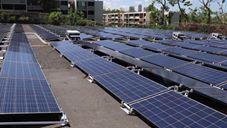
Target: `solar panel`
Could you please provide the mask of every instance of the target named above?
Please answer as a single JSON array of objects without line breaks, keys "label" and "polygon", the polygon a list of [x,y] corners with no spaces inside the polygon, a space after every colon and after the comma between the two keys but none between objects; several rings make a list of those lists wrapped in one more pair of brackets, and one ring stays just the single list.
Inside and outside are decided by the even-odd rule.
[{"label": "solar panel", "polygon": [[227,127],[226,121],[227,119],[226,115],[220,113],[208,107],[188,98],[176,93],[172,91],[170,92],[155,96],[147,100],[142,101],[138,103],[131,105],[134,109],[151,122],[156,126],[162,128],[181,128],[185,127],[190,128],[222,128]]},{"label": "solar panel", "polygon": [[227,56],[227,50],[223,50],[225,51],[221,51],[219,54],[226,56]]},{"label": "solar panel", "polygon": [[169,46],[164,45],[157,43],[151,43],[147,45],[143,45],[142,47],[150,50],[161,51],[165,49],[170,48]]},{"label": "solar panel", "polygon": [[[5,57],[0,75],[0,124],[12,124],[10,123],[19,124],[28,124],[32,122],[35,124],[55,124],[63,122],[61,118],[63,114],[58,105],[54,96],[53,95],[51,90],[40,67],[33,54],[33,52],[24,34],[22,33],[23,29],[16,27],[18,32],[19,33],[14,33],[8,49]],[[40,115],[46,115],[41,120]]]},{"label": "solar panel", "polygon": [[198,47],[200,47],[200,45],[193,44],[184,42],[177,42],[176,45],[183,48],[194,49]]},{"label": "solar panel", "polygon": [[91,59],[87,61],[83,61],[83,62],[77,64],[78,67],[87,73],[92,76],[100,75],[104,74],[118,71],[126,69],[122,67],[121,66],[114,63],[108,61],[102,58],[97,58],[95,59]]},{"label": "solar panel", "polygon": [[186,49],[181,48],[177,47],[172,47],[164,50],[163,51],[168,53],[171,54],[179,55],[184,56],[188,56],[188,55],[197,53],[197,51]]},{"label": "solar panel", "polygon": [[227,60],[227,57],[222,56],[218,55],[211,54],[207,53],[199,52],[195,54],[193,54],[187,55],[190,57],[194,59],[195,59],[211,63],[217,63]]},{"label": "solar panel", "polygon": [[141,48],[133,48],[125,50],[119,51],[124,54],[135,58],[139,58],[147,56],[153,55],[156,53],[149,51],[145,50]]},{"label": "solar panel", "polygon": [[127,49],[130,49],[134,47],[130,46],[129,46],[125,44],[116,42],[109,40],[102,40],[104,41],[100,41],[94,42],[99,45],[107,48],[112,50],[119,51]]},{"label": "solar panel", "polygon": [[50,44],[55,48],[63,55],[68,59],[74,64],[81,63],[79,62],[85,61],[91,59],[97,58],[98,56],[92,53],[87,51],[87,50],[80,48],[79,46],[75,45],[68,41],[65,41],[61,42],[55,42]]},{"label": "solar panel", "polygon": [[184,42],[193,44],[202,45],[207,45],[208,41],[204,40],[200,41],[201,40],[184,40]]},{"label": "solar panel", "polygon": [[127,44],[135,46],[138,46],[149,45],[151,42],[143,40],[130,40]]},{"label": "solar panel", "polygon": [[203,66],[198,65],[194,64],[189,64],[187,65],[186,65],[179,67],[175,69],[172,69],[175,71],[179,73],[190,77],[201,81],[206,83],[214,85],[214,86],[222,83],[226,81],[227,81],[227,74],[226,72],[217,70]]},{"label": "solar panel", "polygon": [[159,84],[143,77],[132,72],[126,69],[125,70],[102,75],[98,76],[95,76],[95,80],[107,89],[113,94],[117,97],[123,101],[127,103],[135,100],[144,97],[154,94],[161,91],[165,90],[166,88]]},{"label": "solar panel", "polygon": [[59,40],[59,36],[56,35],[40,27],[41,26],[32,25],[32,27],[36,32],[37,34],[41,36],[41,38],[47,41],[52,41]]},{"label": "solar panel", "polygon": [[157,42],[160,43],[167,45],[176,46],[177,44],[177,42],[181,42],[182,41],[170,40],[161,40]]},{"label": "solar panel", "polygon": [[163,55],[159,54],[161,55],[150,56],[146,57],[142,57],[141,60],[143,60],[152,64],[154,64],[165,68],[172,69],[172,68],[181,66],[186,64],[189,63],[189,62],[182,60],[167,56]]},{"label": "solar panel", "polygon": [[221,48],[211,47],[203,46],[199,46],[201,47],[198,47],[195,49],[203,51],[217,54],[225,50]]}]

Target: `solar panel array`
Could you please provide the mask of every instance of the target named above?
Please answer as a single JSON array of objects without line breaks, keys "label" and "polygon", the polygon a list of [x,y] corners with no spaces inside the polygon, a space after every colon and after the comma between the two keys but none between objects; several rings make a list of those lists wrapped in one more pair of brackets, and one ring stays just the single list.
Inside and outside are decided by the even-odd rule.
[{"label": "solar panel array", "polygon": [[[198,61],[209,64],[213,64],[217,66],[221,66],[221,67],[225,68],[227,67],[223,64],[222,63],[227,60],[227,57],[220,54],[222,53],[227,50],[227,49],[220,48],[214,47],[205,46],[197,43],[193,43],[193,42],[197,42],[199,41],[194,41],[191,43],[188,43],[188,40],[184,42],[177,41],[171,40],[163,40],[156,43],[143,40],[132,40],[127,43],[129,45],[136,46],[138,47],[139,46],[145,49],[153,50],[154,51],[158,51],[172,55],[176,55],[180,57],[182,57],[193,60]],[[158,43],[159,47],[155,47]]]},{"label": "solar panel array", "polygon": [[[115,51],[119,51],[119,52],[124,54],[135,58],[139,58],[141,60],[161,67],[166,69],[170,69],[185,76],[198,80],[205,83],[225,89],[227,89],[220,85],[227,82],[227,74],[226,72],[207,67],[198,65],[197,64],[193,64],[189,61],[187,61],[172,57],[164,55],[160,53],[155,53],[150,51],[144,50],[141,48],[128,46],[128,45],[122,43],[106,40],[108,41],[103,40],[105,41],[97,41],[96,44],[102,47],[104,47]],[[214,60],[211,62],[217,61],[221,62],[227,59],[225,58],[227,57],[210,54],[199,52],[193,54],[189,54],[191,50],[183,49],[176,47],[172,47],[174,48],[173,50],[179,49],[182,50],[181,52],[188,54],[187,56],[191,56],[191,58],[197,58],[201,60],[203,59],[209,61]],[[139,45],[139,41],[137,39],[136,41],[132,41],[128,42],[132,45],[136,45],[137,46]],[[147,46],[149,42],[143,40],[141,44],[145,44],[146,45],[142,46],[139,47],[144,47],[143,48]],[[173,48],[168,48],[162,51],[170,51],[167,49],[171,49]],[[182,69],[180,72],[176,69]],[[160,48],[159,50],[155,50],[157,51],[161,50]],[[186,50],[187,52],[184,51]]]},{"label": "solar panel array", "polygon": [[94,78],[96,82],[100,84],[111,93],[115,96],[129,105],[151,123],[158,127],[176,127],[180,126],[193,127],[201,127],[207,126],[221,128],[226,126],[225,122],[227,118],[224,114],[218,112],[212,109],[193,100],[176,93],[176,92],[169,90],[162,85],[150,80],[114,63],[101,58],[94,54],[80,47],[69,42],[55,42],[55,43],[50,44],[68,59],[79,68]]},{"label": "solar panel array", "polygon": [[6,34],[8,31],[9,33],[10,27],[13,25],[11,24],[1,24],[0,22],[0,29],[1,27],[0,32],[0,41],[2,41],[2,40]]},{"label": "solar panel array", "polygon": [[[55,33],[60,36],[63,37],[67,36],[66,35],[66,32],[69,28],[70,30],[70,28],[58,26],[50,25],[40,25],[43,27],[49,30],[54,33]],[[82,33],[80,33],[80,38],[81,40],[85,40],[90,39],[95,37],[93,36],[88,34]]]},{"label": "solar panel array", "polygon": [[31,26],[34,30],[40,37],[46,41],[57,41],[61,38],[60,37],[53,33],[51,33],[47,30],[37,25],[31,25]]},{"label": "solar panel array", "polygon": [[30,123],[37,124],[54,124],[61,123],[61,117],[63,113],[60,109],[43,73],[34,55],[31,47],[23,31],[21,26],[16,26],[15,31],[10,42],[3,64],[0,75],[0,125],[4,124],[5,125],[13,123],[14,125],[19,124],[23,124],[25,125]]}]

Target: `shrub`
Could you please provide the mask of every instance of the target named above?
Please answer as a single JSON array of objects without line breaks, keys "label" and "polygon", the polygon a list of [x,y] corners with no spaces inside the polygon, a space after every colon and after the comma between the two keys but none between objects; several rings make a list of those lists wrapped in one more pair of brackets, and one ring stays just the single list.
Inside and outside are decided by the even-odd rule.
[{"label": "shrub", "polygon": [[50,13],[48,17],[48,21],[50,24],[59,25],[62,23],[62,18],[63,20],[62,15],[62,13],[60,12],[54,12]]}]

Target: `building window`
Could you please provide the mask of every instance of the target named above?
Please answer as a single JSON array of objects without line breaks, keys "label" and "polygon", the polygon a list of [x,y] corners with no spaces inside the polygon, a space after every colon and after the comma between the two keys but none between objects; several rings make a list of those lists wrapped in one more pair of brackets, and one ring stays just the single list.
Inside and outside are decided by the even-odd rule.
[{"label": "building window", "polygon": [[94,2],[88,2],[88,6],[94,6]]},{"label": "building window", "polygon": [[66,5],[67,7],[68,3],[67,1],[66,1],[61,1],[61,5]]},{"label": "building window", "polygon": [[94,15],[94,11],[88,11],[88,15]]}]

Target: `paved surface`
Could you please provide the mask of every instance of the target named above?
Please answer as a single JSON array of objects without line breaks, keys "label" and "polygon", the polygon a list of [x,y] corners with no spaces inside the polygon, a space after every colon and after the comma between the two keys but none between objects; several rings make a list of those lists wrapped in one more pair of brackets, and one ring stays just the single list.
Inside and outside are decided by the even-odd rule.
[{"label": "paved surface", "polygon": [[[72,128],[149,128],[149,126],[136,116],[130,116],[128,115],[120,109],[120,105],[117,101],[101,88],[98,85],[90,83],[85,79],[85,75],[79,70],[75,68],[71,68],[69,62],[65,58],[61,58],[59,54],[54,50],[50,46],[42,44],[40,40],[34,36],[28,35],[29,40],[31,43],[34,52],[38,60],[42,67],[45,74],[58,101],[60,105],[66,114],[69,119]],[[24,30],[27,32],[32,32],[33,30],[28,26],[24,24]]]}]

